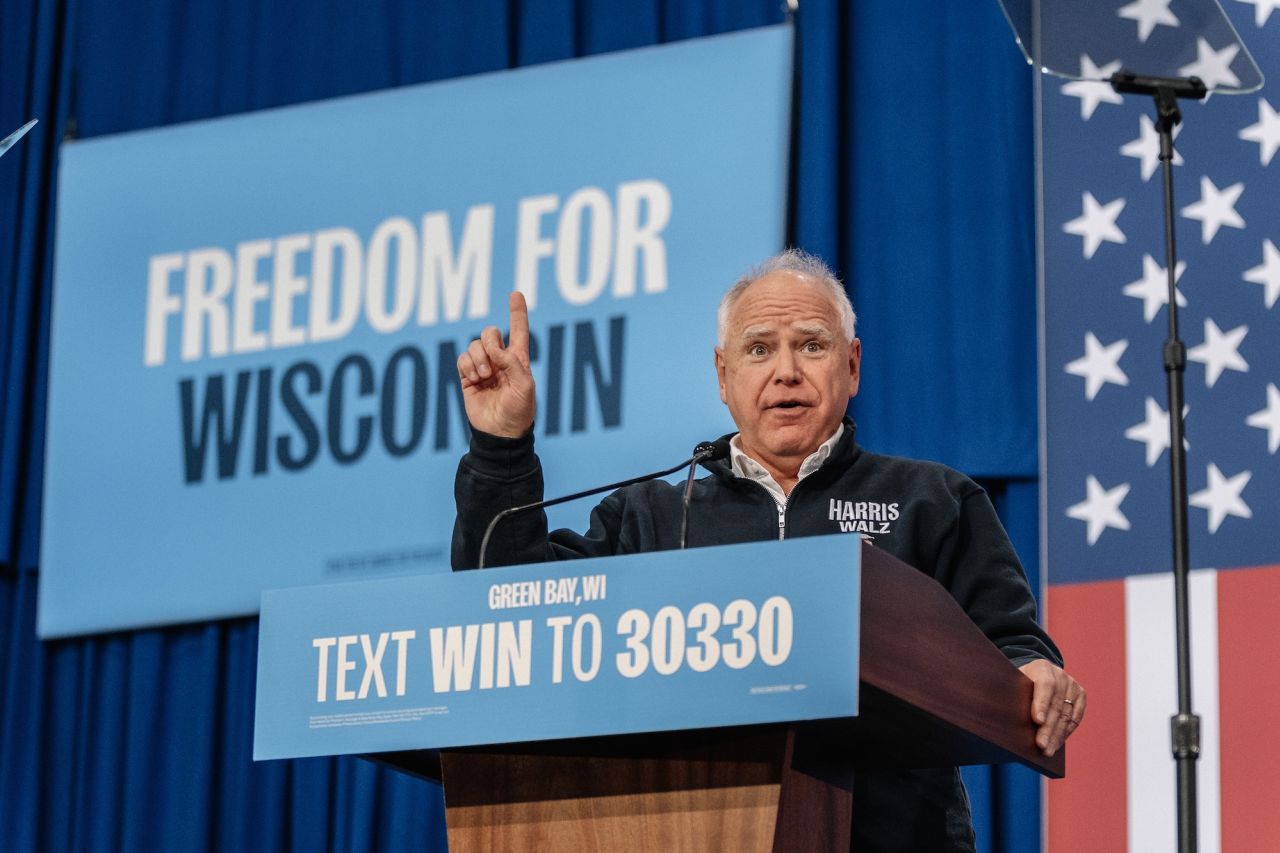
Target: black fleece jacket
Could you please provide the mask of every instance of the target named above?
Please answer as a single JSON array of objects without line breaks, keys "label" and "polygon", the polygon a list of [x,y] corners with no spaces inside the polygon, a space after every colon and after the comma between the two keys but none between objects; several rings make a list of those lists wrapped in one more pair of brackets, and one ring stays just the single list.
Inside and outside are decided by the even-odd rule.
[{"label": "black fleece jacket", "polygon": [[[844,432],[824,466],[798,483],[782,508],[761,485],[735,476],[726,460],[706,465],[710,473],[694,484],[688,542],[693,547],[847,532],[869,536],[874,544],[939,581],[1000,650],[1016,665],[1041,657],[1062,664],[1059,651],[1035,619],[1035,605],[1025,574],[984,490],[966,476],[939,464],[873,454],[855,444],[853,423],[846,418]],[[491,566],[675,549],[678,543],[682,489],[663,481],[652,481],[616,491],[594,508],[586,535],[567,530],[548,531],[544,512],[527,513],[506,519],[494,533],[485,562]],[[972,850],[974,844],[967,800],[955,769],[858,774],[855,791],[855,850]],[[475,568],[483,531],[493,515],[505,508],[543,499],[542,471],[530,434],[513,440],[474,432],[468,454],[460,462],[455,485],[458,512],[453,538],[452,563],[455,570]]]}]

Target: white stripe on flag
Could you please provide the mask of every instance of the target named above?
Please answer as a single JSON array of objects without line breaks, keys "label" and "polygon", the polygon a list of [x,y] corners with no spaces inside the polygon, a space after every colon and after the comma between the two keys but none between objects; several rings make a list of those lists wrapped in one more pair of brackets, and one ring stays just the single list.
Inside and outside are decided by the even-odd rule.
[{"label": "white stripe on flag", "polygon": [[[1128,852],[1170,851],[1177,848],[1176,801],[1176,773],[1170,745],[1170,720],[1177,708],[1176,666],[1172,574],[1130,576],[1125,582],[1127,687]],[[1190,576],[1192,683],[1193,711],[1201,716],[1201,756],[1198,765],[1198,848],[1205,853],[1219,853],[1221,845],[1220,816],[1217,589],[1216,570],[1194,570]]]}]

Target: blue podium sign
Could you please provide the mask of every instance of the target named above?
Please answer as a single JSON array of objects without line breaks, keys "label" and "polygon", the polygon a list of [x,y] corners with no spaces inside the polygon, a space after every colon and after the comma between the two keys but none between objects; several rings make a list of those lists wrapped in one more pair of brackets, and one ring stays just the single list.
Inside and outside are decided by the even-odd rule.
[{"label": "blue podium sign", "polygon": [[265,591],[262,595],[254,753],[255,760],[501,743],[855,716],[858,698],[860,539],[840,535],[467,572]]}]

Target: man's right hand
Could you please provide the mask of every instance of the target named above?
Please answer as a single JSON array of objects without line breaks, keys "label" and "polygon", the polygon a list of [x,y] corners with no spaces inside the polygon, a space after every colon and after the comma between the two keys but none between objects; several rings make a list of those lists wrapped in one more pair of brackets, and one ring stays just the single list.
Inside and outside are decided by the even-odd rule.
[{"label": "man's right hand", "polygon": [[504,346],[500,331],[495,326],[485,327],[479,339],[471,342],[466,352],[458,357],[457,367],[463,393],[466,413],[472,428],[493,435],[512,438],[521,436],[531,428],[535,414],[535,385],[529,364],[529,332],[527,307],[523,294],[517,291],[511,294],[509,301],[510,331],[508,343]]}]

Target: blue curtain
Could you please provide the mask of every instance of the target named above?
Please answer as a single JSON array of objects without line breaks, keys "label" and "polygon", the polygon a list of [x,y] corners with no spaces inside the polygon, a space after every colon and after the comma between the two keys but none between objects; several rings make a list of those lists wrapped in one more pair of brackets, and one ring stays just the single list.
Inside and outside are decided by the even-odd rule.
[{"label": "blue curtain", "polygon": [[[41,644],[34,637],[49,310],[58,146],[64,135],[88,137],[780,22],[781,0],[496,0],[348,3],[332,0],[229,0],[212,4],[149,0],[5,0],[0,5],[0,134],[37,115],[42,123],[0,162],[0,693],[0,842],[6,850],[443,850],[443,819],[439,788],[350,758],[254,764],[250,759],[257,627],[250,619]],[[854,411],[863,443],[875,449],[943,461],[984,479],[1033,577],[1037,568],[1034,250],[1030,82],[994,0],[975,4],[803,1],[799,16],[798,105],[792,242],[826,257],[846,278],[861,318],[865,373]],[[1017,768],[966,769],[982,850],[1019,851],[1038,847],[1039,799],[1036,779]]]}]

